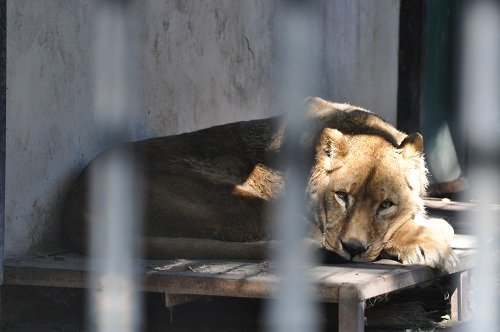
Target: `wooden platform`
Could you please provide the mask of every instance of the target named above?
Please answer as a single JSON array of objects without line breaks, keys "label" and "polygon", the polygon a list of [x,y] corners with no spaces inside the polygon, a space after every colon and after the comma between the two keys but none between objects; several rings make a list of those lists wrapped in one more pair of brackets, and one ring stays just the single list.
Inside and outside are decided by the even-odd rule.
[{"label": "wooden platform", "polygon": [[[146,291],[165,293],[169,305],[175,304],[180,298],[185,299],[187,295],[222,296],[260,298],[272,297],[280,280],[273,272],[274,262],[263,261],[180,260],[165,261],[151,260],[143,260],[136,263],[143,279],[138,289]],[[314,266],[307,271],[317,285],[315,294],[317,301],[339,303],[339,331],[363,331],[365,300],[380,295],[415,285],[448,275],[424,266],[405,266],[393,261],[385,260],[367,264],[353,263]],[[87,277],[88,268],[86,258],[73,254],[62,254],[16,259],[6,259],[5,264],[5,284],[20,285],[66,287],[98,287],[98,285],[90,285]],[[456,283],[456,291],[452,298],[452,316],[456,319],[466,318],[468,305],[465,292],[467,285],[467,271],[473,268],[474,246],[470,237],[456,235],[454,247],[461,260],[460,264],[452,274],[451,280]]]}]

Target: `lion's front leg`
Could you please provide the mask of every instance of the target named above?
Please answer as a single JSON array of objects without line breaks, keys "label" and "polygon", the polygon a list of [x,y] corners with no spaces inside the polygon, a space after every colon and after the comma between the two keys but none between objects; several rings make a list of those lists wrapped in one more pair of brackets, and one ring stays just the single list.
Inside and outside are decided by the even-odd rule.
[{"label": "lion's front leg", "polygon": [[453,229],[445,220],[432,218],[426,219],[422,217],[420,220],[409,220],[395,231],[385,246],[384,251],[391,256],[396,257],[404,264],[418,264],[427,265],[440,270],[450,272],[458,263],[458,259],[451,247],[451,243],[454,233]]}]

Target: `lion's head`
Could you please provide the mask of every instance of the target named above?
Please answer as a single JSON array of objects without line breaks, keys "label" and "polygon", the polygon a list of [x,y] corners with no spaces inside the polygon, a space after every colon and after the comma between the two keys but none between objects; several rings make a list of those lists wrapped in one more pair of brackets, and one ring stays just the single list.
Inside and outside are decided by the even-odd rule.
[{"label": "lion's head", "polygon": [[[322,131],[316,146],[315,163],[312,170],[307,189],[309,210],[316,220],[324,247],[348,260],[359,261],[373,261],[378,257],[395,231],[405,223],[424,213],[423,202],[420,196],[424,193],[427,183],[426,171],[423,155],[423,140],[420,134],[409,135],[396,145],[382,136],[371,133],[346,134],[336,129],[327,128]],[[383,121],[370,114],[377,121]]]}]

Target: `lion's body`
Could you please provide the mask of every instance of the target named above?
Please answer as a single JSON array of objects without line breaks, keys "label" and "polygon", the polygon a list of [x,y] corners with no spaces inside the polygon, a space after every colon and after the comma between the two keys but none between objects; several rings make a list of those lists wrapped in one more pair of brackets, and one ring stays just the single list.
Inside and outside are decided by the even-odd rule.
[{"label": "lion's body", "polygon": [[[367,111],[344,104],[333,104],[314,97],[308,102],[304,126],[298,151],[308,167],[308,178],[304,187],[312,236],[326,248],[348,259],[367,261],[376,259],[380,253],[385,252],[407,263],[422,263],[448,270],[456,261],[448,244],[450,235],[447,223],[442,227],[422,226],[425,216],[420,195],[425,191],[426,172],[422,157],[420,136],[407,136]],[[191,133],[136,142],[129,145],[144,171],[144,236],[153,238],[178,238],[205,239],[244,243],[266,240],[270,240],[268,207],[279,197],[286,194],[286,167],[280,167],[280,158],[287,136],[285,116],[268,119],[235,123],[211,128]],[[81,250],[85,248],[86,228],[93,213],[87,206],[86,194],[88,190],[89,175],[103,156],[90,164],[73,187],[67,201],[64,214],[65,232],[71,244]]]}]

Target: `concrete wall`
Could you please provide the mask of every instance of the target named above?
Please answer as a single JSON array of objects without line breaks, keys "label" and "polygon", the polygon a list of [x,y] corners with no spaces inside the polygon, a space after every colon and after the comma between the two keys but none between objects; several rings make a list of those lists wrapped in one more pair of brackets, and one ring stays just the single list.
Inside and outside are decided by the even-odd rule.
[{"label": "concrete wall", "polygon": [[5,226],[5,250],[6,256],[32,251],[57,248],[60,244],[59,224],[57,220],[57,212],[66,189],[68,180],[83,163],[98,152],[98,135],[93,124],[92,113],[89,48],[91,44],[91,32],[92,10],[84,1],[45,1],[8,1],[7,7],[7,120]]},{"label": "concrete wall", "polygon": [[[42,1],[16,0],[7,3],[7,137],[5,246],[7,257],[33,252],[55,250],[61,247],[59,211],[68,186],[84,165],[102,149],[104,144],[93,115],[93,71],[92,62],[96,4],[91,1],[46,0]],[[135,12],[131,21],[131,41],[136,51],[134,64],[138,70],[137,85],[142,89],[135,94],[142,97],[137,110],[131,117],[130,131],[132,139],[185,132],[222,123],[273,115],[274,94],[273,81],[273,22],[277,6],[277,1],[258,0],[239,2],[228,0],[165,1],[149,0],[131,8]],[[322,93],[324,97],[341,101],[349,101],[381,112],[395,123],[396,106],[397,52],[399,1],[326,0],[321,2],[325,30],[324,65]]]},{"label": "concrete wall", "polygon": [[270,103],[273,99],[271,59],[273,52],[272,36],[275,5],[273,1],[262,0],[250,1],[207,1],[199,0],[194,2],[178,1],[150,1],[147,11],[142,12],[144,25],[141,38],[144,51],[140,63],[143,73],[145,111],[154,113],[154,119],[149,118],[148,125],[150,131],[156,134],[169,134],[187,131],[222,123],[270,115]]},{"label": "concrete wall", "polygon": [[396,126],[398,70],[399,6],[400,0],[368,1],[359,0],[353,1],[344,1],[326,1],[325,40],[325,55],[326,95],[337,101],[347,102],[365,107],[380,115]]}]

